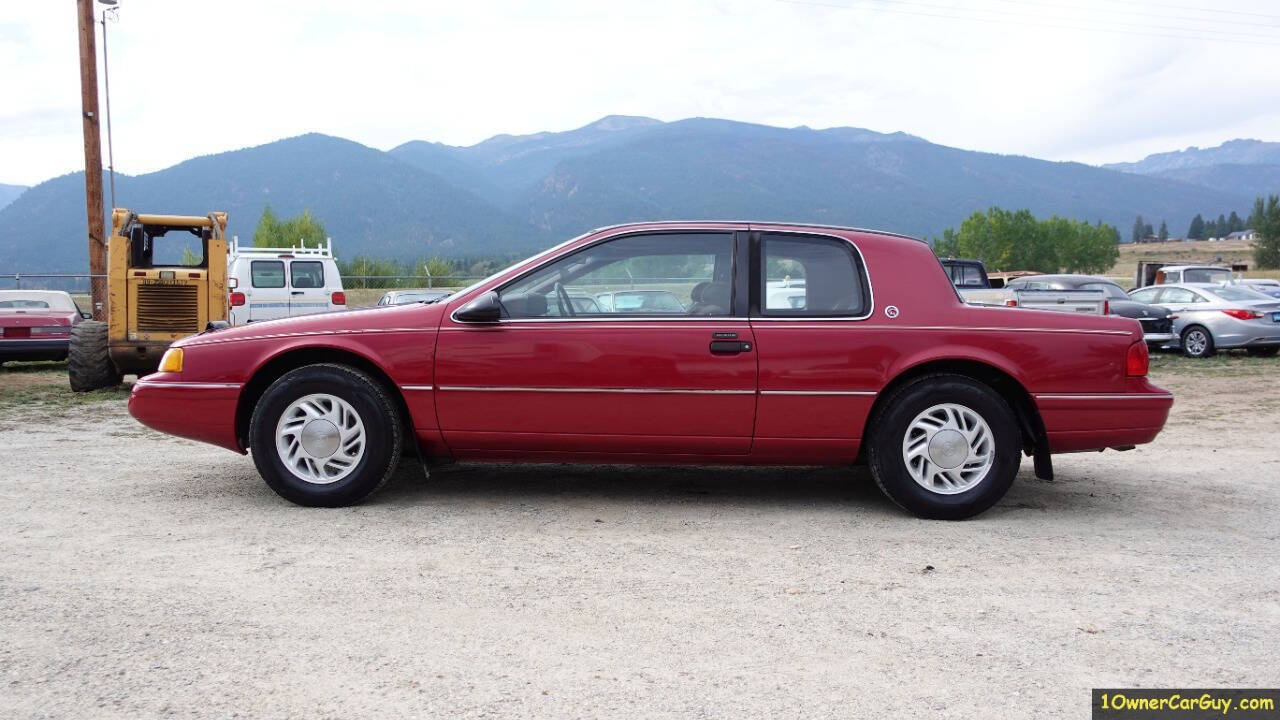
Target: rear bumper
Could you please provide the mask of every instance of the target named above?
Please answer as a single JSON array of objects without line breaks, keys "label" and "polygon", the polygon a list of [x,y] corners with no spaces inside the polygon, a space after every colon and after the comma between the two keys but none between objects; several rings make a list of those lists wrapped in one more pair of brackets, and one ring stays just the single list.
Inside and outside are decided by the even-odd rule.
[{"label": "rear bumper", "polygon": [[39,338],[35,339],[0,339],[0,360],[59,360],[65,358],[68,352],[69,338],[53,339]]},{"label": "rear bumper", "polygon": [[161,379],[166,375],[160,373],[140,379],[133,385],[128,404],[130,414],[143,425],[167,433],[212,444],[242,453],[244,452],[236,435],[236,411],[241,385],[229,383],[200,383]]},{"label": "rear bumper", "polygon": [[1173,394],[1148,384],[1150,391],[1111,393],[1042,393],[1034,396],[1049,439],[1050,451],[1054,453],[1075,452],[1127,447],[1151,442],[1164,426],[1173,403]]},{"label": "rear bumper", "polygon": [[1162,346],[1173,341],[1176,336],[1170,331],[1165,333],[1144,333],[1143,340],[1149,345]]}]

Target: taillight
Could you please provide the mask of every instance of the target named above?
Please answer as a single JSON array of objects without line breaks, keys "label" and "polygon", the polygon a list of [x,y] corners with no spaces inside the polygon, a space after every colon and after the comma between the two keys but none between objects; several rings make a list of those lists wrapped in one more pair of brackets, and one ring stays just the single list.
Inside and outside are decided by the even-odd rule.
[{"label": "taillight", "polygon": [[1259,319],[1263,317],[1262,313],[1256,311],[1240,309],[1226,309],[1221,311],[1234,318],[1241,320]]},{"label": "taillight", "polygon": [[331,294],[331,303],[335,305],[345,305],[345,293],[342,291],[336,291]]},{"label": "taillight", "polygon": [[1149,354],[1147,346],[1144,341],[1139,341],[1132,344],[1128,350],[1126,358],[1126,375],[1133,377],[1142,377],[1147,375],[1149,368]]},{"label": "taillight", "polygon": [[1004,304],[1008,307],[1017,307],[1018,303],[1017,299],[1007,299]]},{"label": "taillight", "polygon": [[1110,314],[1110,310],[1109,301],[1104,299],[1103,312],[1104,315]]},{"label": "taillight", "polygon": [[59,326],[37,326],[30,329],[31,336],[49,336],[68,335],[71,327],[58,325]]},{"label": "taillight", "polygon": [[245,305],[246,301],[246,297],[244,293],[240,292],[231,292],[229,295],[229,304],[233,307],[237,307]]},{"label": "taillight", "polygon": [[1179,316],[1175,314],[1172,314],[1166,317],[1170,321],[1178,319]]}]

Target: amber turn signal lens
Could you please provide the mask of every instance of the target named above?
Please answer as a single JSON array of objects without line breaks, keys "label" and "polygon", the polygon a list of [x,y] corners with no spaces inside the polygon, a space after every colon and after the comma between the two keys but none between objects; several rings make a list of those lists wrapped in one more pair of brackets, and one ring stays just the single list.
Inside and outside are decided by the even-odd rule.
[{"label": "amber turn signal lens", "polygon": [[169,348],[163,356],[158,369],[159,372],[164,372],[181,373],[183,368],[183,350],[180,348]]}]

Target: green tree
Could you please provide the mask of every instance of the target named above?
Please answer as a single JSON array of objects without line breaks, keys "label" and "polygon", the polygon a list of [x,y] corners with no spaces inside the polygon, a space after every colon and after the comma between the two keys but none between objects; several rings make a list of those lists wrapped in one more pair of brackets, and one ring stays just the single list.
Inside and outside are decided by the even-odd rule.
[{"label": "green tree", "polygon": [[1216,231],[1215,236],[1220,238],[1224,237],[1230,232],[1228,222],[1225,216],[1221,212],[1215,224]]},{"label": "green tree", "polygon": [[1144,221],[1142,216],[1138,215],[1135,220],[1131,235],[1131,242],[1136,243],[1140,242],[1145,236],[1145,230],[1147,226]]},{"label": "green tree", "polygon": [[1165,221],[1162,219],[1159,229],[1158,234],[1159,238],[1162,242],[1168,240],[1169,234]]},{"label": "green tree", "polygon": [[253,240],[254,247],[321,247],[327,237],[323,223],[308,210],[281,222],[269,205],[265,207],[254,233]]},{"label": "green tree", "polygon": [[1027,209],[1013,212],[994,207],[984,213],[978,212],[965,219],[958,231],[947,229],[934,244],[935,253],[943,257],[951,256],[980,259],[991,271],[1008,270],[1034,270],[1042,272],[1056,272],[1063,269],[1073,272],[1100,272],[1110,268],[1118,257],[1119,232],[1113,227],[1100,222],[1096,225],[1057,216],[1038,221]]},{"label": "green tree", "polygon": [[1280,195],[1271,195],[1264,200],[1261,196],[1256,199],[1249,223],[1252,229],[1258,233],[1258,237],[1254,242],[1253,251],[1256,267],[1269,269],[1280,268]]},{"label": "green tree", "polygon": [[1243,221],[1234,210],[1233,210],[1227,220],[1227,233],[1242,231],[1246,229]]},{"label": "green tree", "polygon": [[1205,240],[1205,223],[1201,214],[1197,214],[1191,221],[1187,234],[1188,239],[1201,240]]}]

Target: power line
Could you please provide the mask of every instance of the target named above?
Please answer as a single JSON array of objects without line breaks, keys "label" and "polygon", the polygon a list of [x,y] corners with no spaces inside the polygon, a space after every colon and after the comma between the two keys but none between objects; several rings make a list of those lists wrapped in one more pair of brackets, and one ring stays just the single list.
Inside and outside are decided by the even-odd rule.
[{"label": "power line", "polygon": [[[1076,24],[1049,23],[1037,20],[1022,20],[1017,18],[1030,17],[1024,14],[1002,13],[995,11],[980,11],[1015,18],[1003,21],[999,18],[981,17],[878,7],[860,7],[813,0],[774,0],[781,3],[822,7],[845,10],[860,10],[975,22],[996,25],[1005,22],[1051,28],[1139,36],[1202,41],[1280,47],[1280,42],[1269,42],[1244,38],[1239,34],[1229,34],[1225,31],[1201,31],[1191,28],[1171,28],[1184,33],[1206,32],[1217,33],[1210,35],[1155,33]],[[941,8],[937,6],[903,2],[899,0],[866,0],[874,2]],[[1266,35],[1254,35],[1251,37],[1268,38],[1273,37]]]},{"label": "power line", "polygon": [[1147,2],[1143,0],[1109,0],[1112,2],[1132,5],[1153,7],[1169,9],[1188,10],[1200,12],[1239,15],[1265,18],[1280,21],[1280,15],[1242,11],[1236,11],[1217,8],[1203,8],[1192,6]]}]

